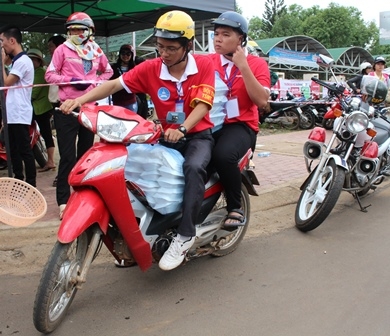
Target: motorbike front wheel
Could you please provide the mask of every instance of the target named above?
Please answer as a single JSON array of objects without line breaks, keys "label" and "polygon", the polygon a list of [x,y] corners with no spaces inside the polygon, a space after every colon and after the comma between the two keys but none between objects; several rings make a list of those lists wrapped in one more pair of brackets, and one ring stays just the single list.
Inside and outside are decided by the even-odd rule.
[{"label": "motorbike front wheel", "polygon": [[312,190],[309,190],[308,187],[314,175],[314,171],[302,187],[302,192],[297,203],[295,214],[295,220],[296,226],[300,231],[305,232],[310,231],[318,227],[328,216],[334,207],[339,197],[343,187],[345,177],[345,173],[344,169],[336,165],[334,161],[330,160],[324,169],[320,174],[317,181],[315,183]]},{"label": "motorbike front wheel", "polygon": [[44,269],[36,295],[34,304],[33,319],[34,324],[37,330],[43,333],[49,333],[56,329],[61,323],[77,292],[77,277],[80,273],[88,248],[90,240],[86,231],[71,243],[63,244],[58,241],[55,244]]},{"label": "motorbike front wheel", "polygon": [[244,184],[242,184],[241,189],[241,207],[244,213],[246,220],[246,225],[240,226],[225,237],[225,239],[222,244],[218,244],[219,249],[212,253],[211,255],[215,257],[221,257],[229,254],[236,250],[239,244],[243,239],[248,228],[250,217],[250,201],[248,192]]},{"label": "motorbike front wheel", "polygon": [[333,117],[332,119],[324,118],[322,121],[322,127],[326,129],[327,130],[332,130],[333,128],[334,123],[335,119]]}]

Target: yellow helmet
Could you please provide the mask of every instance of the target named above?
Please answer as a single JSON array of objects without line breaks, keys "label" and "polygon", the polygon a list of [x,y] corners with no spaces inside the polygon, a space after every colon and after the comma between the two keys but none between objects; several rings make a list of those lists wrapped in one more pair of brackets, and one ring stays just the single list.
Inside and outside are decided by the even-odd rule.
[{"label": "yellow helmet", "polygon": [[258,44],[253,40],[249,40],[248,42],[248,46],[249,46],[258,51],[262,51],[262,50]]},{"label": "yellow helmet", "polygon": [[190,16],[186,12],[174,10],[166,13],[160,17],[156,24],[154,28],[154,36],[163,38],[168,39],[174,39],[184,37],[191,41],[194,37],[195,33],[195,26],[194,22]]}]

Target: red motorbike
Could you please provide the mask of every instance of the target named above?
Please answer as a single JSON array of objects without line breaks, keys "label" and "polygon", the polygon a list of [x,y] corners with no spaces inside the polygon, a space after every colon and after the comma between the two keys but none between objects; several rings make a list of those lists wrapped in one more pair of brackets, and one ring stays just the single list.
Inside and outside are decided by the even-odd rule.
[{"label": "red motorbike", "polygon": [[[30,144],[36,161],[41,168],[45,167],[47,160],[47,153],[43,138],[40,134],[39,127],[35,119],[32,124],[29,128],[30,140]],[[5,145],[3,141],[0,141],[0,166],[4,169],[7,165],[7,155]]]},{"label": "red motorbike", "polygon": [[[33,317],[35,327],[40,332],[49,333],[56,329],[62,321],[76,294],[77,290],[82,288],[87,279],[87,274],[103,243],[118,262],[127,266],[136,265],[144,271],[159,261],[171,242],[181,218],[181,210],[163,214],[153,208],[147,198],[146,189],[135,181],[125,179],[125,167],[131,155],[131,148],[139,145],[154,146],[162,139],[162,129],[158,122],[146,120],[138,115],[118,106],[98,106],[87,104],[81,108],[80,113],[73,112],[81,124],[98,135],[100,139],[77,163],[69,175],[69,183],[73,188],[73,192],[67,204],[58,232],[56,242],[43,272],[35,299]],[[216,257],[224,256],[235,251],[247,231],[250,215],[250,205],[249,194],[257,195],[254,185],[259,183],[253,171],[249,169],[249,163],[252,153],[250,148],[239,164],[242,174],[242,208],[247,219],[247,225],[234,228],[224,228],[223,224],[227,214],[224,191],[216,172],[210,169],[203,202],[196,226],[196,241],[186,256],[185,261],[208,255]],[[143,160],[151,164],[157,159],[144,156]],[[150,179],[151,184],[157,181]]]}]

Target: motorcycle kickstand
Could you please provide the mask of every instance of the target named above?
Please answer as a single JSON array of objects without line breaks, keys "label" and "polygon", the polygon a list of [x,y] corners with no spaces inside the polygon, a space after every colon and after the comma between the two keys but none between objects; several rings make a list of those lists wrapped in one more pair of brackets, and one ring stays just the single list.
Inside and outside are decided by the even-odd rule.
[{"label": "motorcycle kickstand", "polygon": [[353,195],[354,197],[357,201],[359,205],[361,211],[367,213],[367,211],[368,213],[367,208],[371,206],[373,204],[370,204],[364,207],[363,206],[360,200],[360,198],[357,194],[357,191],[355,191]]}]

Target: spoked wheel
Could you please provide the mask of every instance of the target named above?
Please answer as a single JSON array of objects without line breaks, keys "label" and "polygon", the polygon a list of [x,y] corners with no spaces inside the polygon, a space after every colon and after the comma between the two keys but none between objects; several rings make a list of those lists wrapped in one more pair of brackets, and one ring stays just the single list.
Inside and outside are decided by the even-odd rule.
[{"label": "spoked wheel", "polygon": [[327,130],[332,130],[333,128],[334,123],[335,119],[331,118],[333,119],[324,118],[322,121],[322,127],[326,129]]},{"label": "spoked wheel", "polygon": [[311,108],[304,108],[303,110],[302,108],[302,113],[300,116],[300,122],[299,127],[304,130],[307,130],[313,128],[315,124],[315,114],[309,109]]},{"label": "spoked wheel", "polygon": [[[245,235],[249,224],[250,216],[250,206],[249,195],[246,188],[242,183],[241,192],[241,204],[244,215],[246,219],[246,225],[238,227],[225,237],[224,240],[219,243],[218,246],[219,249],[212,253],[211,255],[215,257],[221,257],[229,254],[236,250],[239,244]],[[224,199],[224,194],[220,197]],[[223,205],[226,206],[226,204]],[[222,219],[225,220],[225,218]]]},{"label": "spoked wheel", "polygon": [[43,333],[49,333],[56,329],[62,321],[76,294],[78,282],[77,276],[80,274],[82,266],[86,256],[90,240],[87,232],[83,232],[73,243],[63,244],[57,241],[54,247],[43,272],[42,277],[36,295],[34,305],[33,318],[34,324],[37,330]]},{"label": "spoked wheel", "polygon": [[299,128],[300,122],[300,114],[296,110],[290,109],[286,111],[285,111],[283,116],[280,117],[282,126],[287,129],[290,130],[295,130]]},{"label": "spoked wheel", "polygon": [[312,190],[308,190],[308,187],[314,175],[314,171],[311,175],[302,188],[302,192],[298,201],[295,213],[295,222],[298,229],[305,232],[315,229],[326,219],[334,207],[339,197],[343,187],[345,176],[345,172],[341,167],[337,166],[333,160],[330,160],[325,168],[323,172],[321,172]]}]

